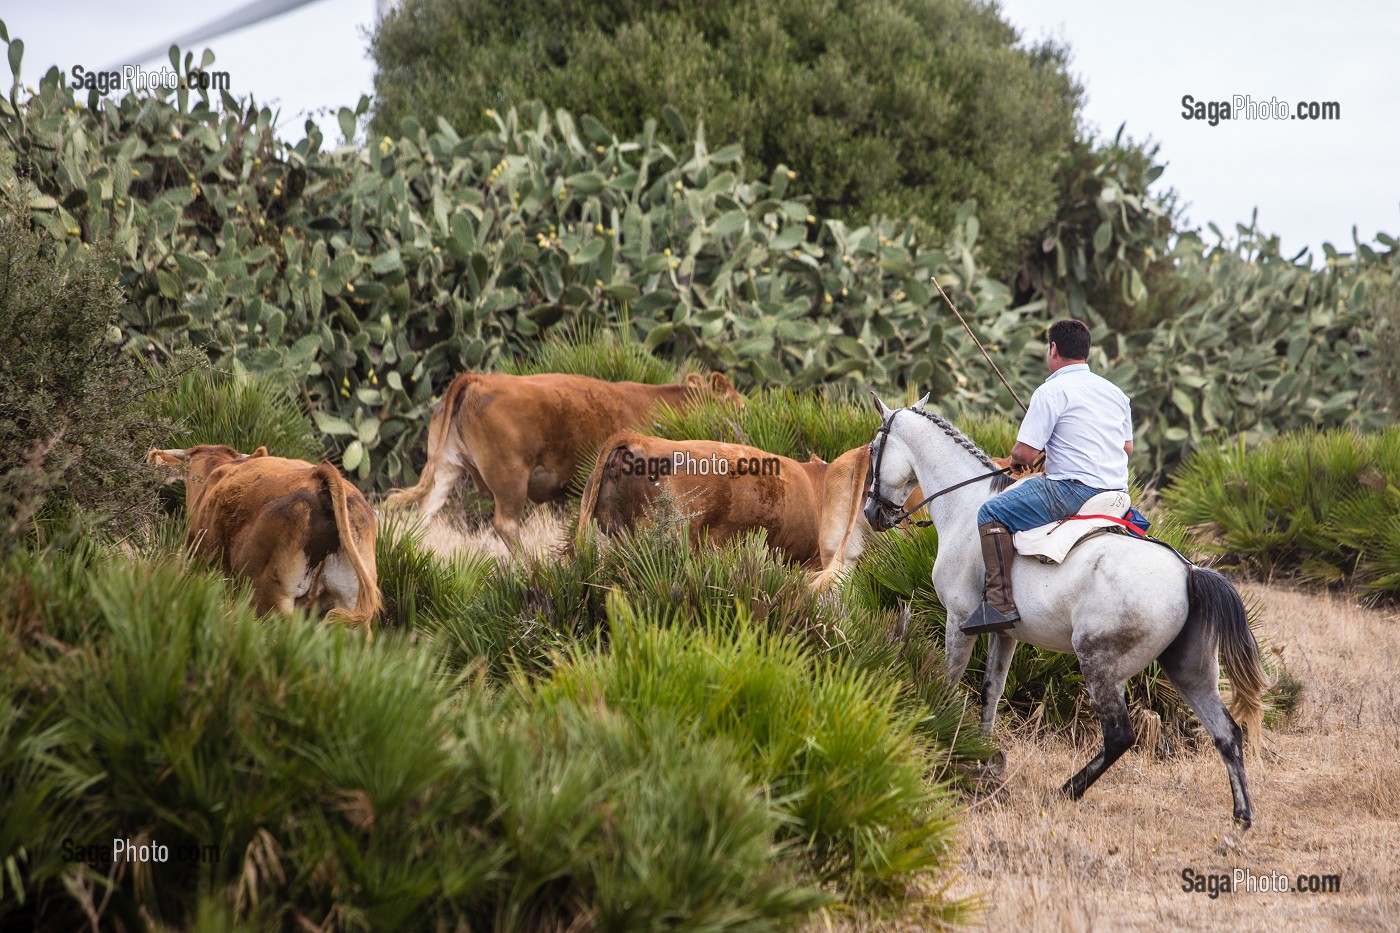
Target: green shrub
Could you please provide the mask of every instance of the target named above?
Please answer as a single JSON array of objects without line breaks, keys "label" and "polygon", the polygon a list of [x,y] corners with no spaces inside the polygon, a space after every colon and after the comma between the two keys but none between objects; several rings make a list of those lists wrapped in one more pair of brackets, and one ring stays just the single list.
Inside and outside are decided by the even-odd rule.
[{"label": "green shrub", "polygon": [[383,624],[402,628],[408,632],[430,629],[470,613],[474,601],[491,576],[498,572],[496,562],[489,557],[462,552],[444,559],[422,545],[424,528],[402,513],[394,513],[380,519],[376,537],[376,569],[384,606],[381,616]]},{"label": "green shrub", "polygon": [[527,697],[531,711],[469,733],[472,748],[500,747],[482,757],[481,780],[500,807],[493,820],[511,850],[496,916],[497,928],[518,930],[561,929],[586,922],[591,929],[767,930],[789,928],[796,917],[832,899],[831,895],[799,880],[801,863],[791,845],[776,846],[774,839],[784,817],[740,764],[746,756],[722,741],[698,739],[690,725],[662,714],[631,718],[601,707],[593,695]]},{"label": "green shrub", "polygon": [[1186,461],[1162,495],[1171,512],[1201,535],[1203,548],[1220,556],[1226,565],[1240,567],[1267,578],[1291,574],[1311,583],[1326,585],[1348,583],[1374,593],[1392,596],[1400,591],[1400,501],[1395,478],[1400,475],[1400,427],[1363,435],[1349,430],[1292,432],[1249,449],[1243,441],[1201,449]]},{"label": "green shrub", "polygon": [[489,125],[483,111],[505,111],[539,98],[628,134],[666,113],[667,143],[680,148],[702,134],[712,140],[741,143],[756,176],[790,165],[815,197],[817,213],[862,225],[873,212],[901,219],[914,216],[947,233],[962,201],[978,200],[991,263],[1006,268],[1019,253],[1022,241],[1037,234],[1056,212],[1054,170],[1073,137],[1080,92],[1068,73],[1065,51],[1049,43],[1026,48],[996,9],[958,0],[908,0],[878,5],[844,2],[594,4],[560,0],[518,8],[468,0],[410,0],[381,23],[373,44],[377,64],[375,134],[397,134],[406,117],[427,124],[440,115],[463,129]]},{"label": "green shrub", "polygon": [[645,731],[655,722],[673,723],[695,740],[722,738],[792,820],[788,836],[803,843],[801,852],[814,875],[848,898],[862,894],[898,892],[921,875],[941,869],[951,849],[952,812],[948,798],[923,778],[939,756],[916,736],[916,720],[890,683],[819,661],[789,638],[768,634],[740,608],[706,612],[696,625],[690,610],[670,613],[665,622],[635,612],[623,597],[614,597],[609,606],[609,652],[600,655],[578,648],[530,693],[547,708],[589,697],[623,713]]},{"label": "green shrub", "polygon": [[[153,382],[136,359],[122,349],[116,325],[121,296],[106,269],[113,257],[105,250],[56,241],[30,228],[29,208],[8,191],[0,201],[0,554],[22,543],[34,533],[36,519],[49,526],[75,523],[114,533],[140,524],[155,514],[155,482],[142,463],[156,432],[141,408]],[[50,526],[46,534],[62,537],[77,533]]]},{"label": "green shrub", "polygon": [[[545,709],[444,674],[428,653],[391,638],[372,647],[335,627],[316,626],[302,618],[254,620],[245,595],[179,561],[140,562],[18,553],[4,563],[0,609],[0,656],[13,676],[0,684],[0,788],[7,796],[0,814],[0,923],[38,929],[75,929],[100,910],[103,924],[150,922],[176,928],[326,922],[340,929],[538,928],[551,924],[622,930],[666,925],[684,929],[778,928],[831,898],[800,880],[775,840],[784,821],[722,742],[701,742],[665,723],[643,727],[599,712],[583,697]],[[215,846],[198,862],[150,863],[117,871],[108,892],[105,870],[63,861],[61,841],[106,847],[114,836],[163,844]]]},{"label": "green shrub", "polygon": [[153,407],[158,417],[174,426],[174,431],[162,437],[160,446],[185,448],[201,444],[226,444],[246,454],[265,445],[271,455],[319,463],[324,456],[319,433],[296,397],[290,394],[284,380],[271,373],[258,375],[219,373],[205,368],[185,374],[171,389],[156,395]]},{"label": "green shrub", "polygon": [[664,407],[649,430],[657,436],[674,439],[706,439],[747,445],[804,462],[813,455],[830,461],[853,448],[869,444],[879,426],[879,416],[869,399],[841,386],[825,386],[801,392],[788,387],[757,390],[746,395],[746,405],[741,411],[717,399],[680,411]]},{"label": "green shrub", "polygon": [[546,373],[562,373],[587,376],[608,381],[627,381],[655,384],[675,383],[679,380],[676,364],[659,358],[639,343],[632,341],[628,332],[611,329],[584,328],[577,332],[551,333],[535,345],[528,356],[501,358],[498,371],[515,375],[528,375]]}]

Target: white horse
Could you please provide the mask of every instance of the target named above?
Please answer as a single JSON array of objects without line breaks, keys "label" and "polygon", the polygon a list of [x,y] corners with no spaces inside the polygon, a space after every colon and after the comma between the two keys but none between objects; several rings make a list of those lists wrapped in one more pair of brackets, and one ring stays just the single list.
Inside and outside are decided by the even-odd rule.
[{"label": "white horse", "polygon": [[[1076,800],[1135,742],[1135,736],[1124,697],[1124,683],[1155,659],[1210,733],[1228,771],[1236,828],[1246,830],[1253,819],[1245,779],[1242,730],[1224,707],[1218,688],[1220,650],[1233,690],[1232,712],[1244,721],[1253,742],[1259,742],[1265,675],[1242,601],[1232,585],[1217,572],[1192,565],[1166,546],[1111,533],[1080,543],[1059,566],[1018,555],[1011,571],[1013,594],[1021,617],[1010,630],[992,633],[981,691],[981,731],[990,735],[1017,641],[1077,655],[1091,702],[1104,732],[1102,751],[1064,785],[1061,792]],[[909,408],[890,410],[876,397],[883,424],[871,444],[872,464],[866,518],[877,532],[890,529],[902,516],[902,505],[916,483],[926,492],[948,490],[927,505],[939,539],[931,580],[946,611],[946,678],[957,683],[968,663],[976,637],[964,635],[959,626],[983,600],[984,568],[975,520],[980,504],[1007,484],[987,455],[945,419],[923,409],[927,396]]]}]

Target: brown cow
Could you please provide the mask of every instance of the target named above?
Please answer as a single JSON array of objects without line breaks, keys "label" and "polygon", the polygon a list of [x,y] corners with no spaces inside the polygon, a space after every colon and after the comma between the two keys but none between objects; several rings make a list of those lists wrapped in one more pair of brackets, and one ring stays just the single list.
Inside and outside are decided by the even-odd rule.
[{"label": "brown cow", "polygon": [[258,612],[291,612],[294,607],[329,609],[326,618],[366,627],[366,638],[370,636],[369,624],[381,607],[375,560],[376,517],[362,494],[327,461],[317,466],[304,461],[268,456],[264,446],[247,456],[225,445],[200,445],[184,450],[150,450],[146,462],[178,468],[185,477],[189,527],[185,543],[198,555],[211,559],[227,573],[243,576],[252,581],[254,605]]},{"label": "brown cow", "polygon": [[829,464],[815,457],[804,463],[747,446],[710,441],[678,441],[622,432],[606,441],[587,483],[580,512],[580,531],[592,520],[607,534],[641,522],[664,490],[674,496],[683,512],[690,515],[692,535],[708,528],[711,541],[717,544],[756,528],[765,528],[771,550],[815,573],[812,585],[823,589],[860,556],[869,528],[862,511],[870,459],[867,446],[851,449]]},{"label": "brown cow", "polygon": [[523,376],[467,373],[453,379],[429,421],[427,462],[416,486],[391,492],[384,507],[397,508],[420,503],[425,520],[438,513],[463,473],[469,474],[481,492],[495,500],[493,528],[510,547],[516,546],[526,501],[539,503],[564,499],[571,481],[609,435],[648,422],[662,402],[681,409],[713,395],[741,405],[743,400],[723,374],[713,372],[708,379],[693,373],[682,384],[652,385],[630,382],[613,383],[582,376],[561,374]]}]

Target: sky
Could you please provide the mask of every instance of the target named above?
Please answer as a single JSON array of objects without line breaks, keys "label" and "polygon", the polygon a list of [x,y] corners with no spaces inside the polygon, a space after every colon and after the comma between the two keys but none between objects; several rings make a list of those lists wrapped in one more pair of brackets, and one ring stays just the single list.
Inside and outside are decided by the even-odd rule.
[{"label": "sky", "polygon": [[[1085,88],[1084,123],[1108,138],[1124,123],[1129,137],[1158,141],[1167,168],[1159,183],[1179,191],[1191,227],[1213,221],[1228,235],[1257,208],[1260,229],[1279,235],[1285,256],[1311,246],[1318,262],[1323,240],[1350,252],[1354,224],[1363,243],[1372,241],[1379,230],[1400,238],[1400,54],[1400,2],[1345,2],[1329,6],[1292,0],[1263,4],[1192,0],[1169,4],[1119,4],[1090,0],[1000,0],[1004,16],[1031,43],[1049,37],[1071,47],[1071,69]],[[373,72],[366,39],[376,19],[375,0],[318,0],[299,10],[213,41],[217,70],[228,70],[234,95],[250,94],[281,111],[279,130],[286,138],[300,138],[304,116],[317,114],[328,139],[339,139],[333,112],[372,90]],[[107,0],[66,0],[0,11],[11,33],[26,42],[23,74],[31,85],[50,66],[104,69],[244,5],[247,0],[146,0],[141,5],[114,4]],[[1200,121],[1183,119],[1182,96],[1189,94],[1200,101],[1231,100],[1238,94],[1261,100],[1338,102],[1339,121]]]}]

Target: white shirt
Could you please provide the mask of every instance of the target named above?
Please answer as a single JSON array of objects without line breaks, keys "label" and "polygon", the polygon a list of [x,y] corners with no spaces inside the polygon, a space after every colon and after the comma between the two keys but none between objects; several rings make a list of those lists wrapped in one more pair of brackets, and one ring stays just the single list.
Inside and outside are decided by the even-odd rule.
[{"label": "white shirt", "polygon": [[1046,478],[1059,480],[1074,479],[1099,489],[1126,489],[1128,481],[1128,458],[1123,445],[1133,437],[1129,398],[1114,384],[1092,372],[1086,363],[1071,363],[1053,372],[1034,393],[1017,437],[1018,441],[1045,452]]}]

